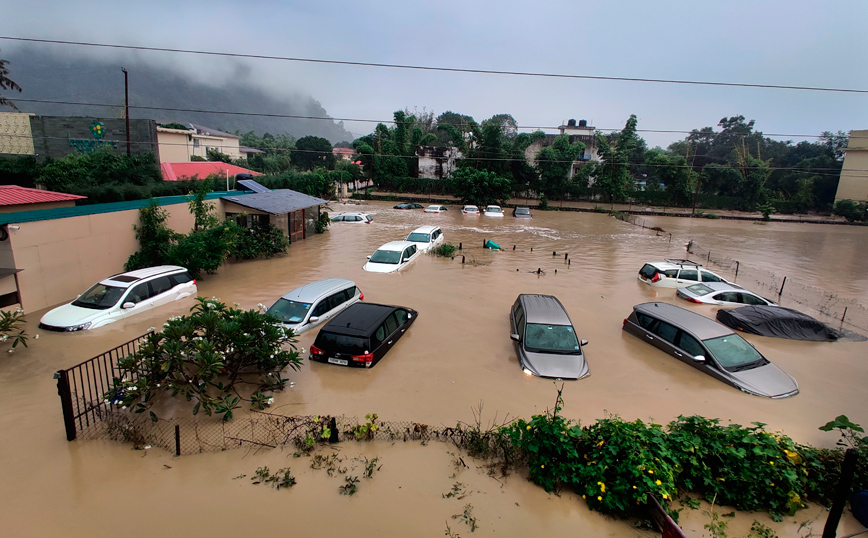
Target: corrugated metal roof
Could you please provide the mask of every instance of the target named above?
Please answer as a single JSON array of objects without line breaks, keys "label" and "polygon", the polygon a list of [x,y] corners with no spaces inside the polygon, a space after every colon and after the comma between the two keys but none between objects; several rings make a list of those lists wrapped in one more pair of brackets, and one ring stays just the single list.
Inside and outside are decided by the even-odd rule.
[{"label": "corrugated metal roof", "polygon": [[66,201],[70,201],[87,198],[82,196],[56,192],[22,187],[15,185],[0,185],[0,205],[4,206],[54,202]]},{"label": "corrugated metal roof", "polygon": [[264,175],[262,173],[246,169],[239,166],[218,161],[214,161],[200,162],[167,163],[169,162],[160,163],[163,175],[163,179],[167,181],[175,181],[195,178],[204,179],[213,174],[223,177],[227,175],[234,176],[240,173],[247,173],[256,176]]},{"label": "corrugated metal roof", "polygon": [[271,214],[281,214],[319,205],[326,204],[326,200],[287,189],[280,189],[267,192],[249,194],[242,196],[222,196],[222,199],[231,202],[253,209]]},{"label": "corrugated metal roof", "polygon": [[260,192],[267,192],[271,190],[266,187],[253,180],[244,180],[240,179],[236,181],[240,185],[244,187],[248,190],[259,193]]},{"label": "corrugated metal roof", "polygon": [[209,136],[213,136],[225,138],[232,138],[239,139],[239,136],[212,128],[192,123],[187,124],[192,127],[196,130],[198,134]]}]

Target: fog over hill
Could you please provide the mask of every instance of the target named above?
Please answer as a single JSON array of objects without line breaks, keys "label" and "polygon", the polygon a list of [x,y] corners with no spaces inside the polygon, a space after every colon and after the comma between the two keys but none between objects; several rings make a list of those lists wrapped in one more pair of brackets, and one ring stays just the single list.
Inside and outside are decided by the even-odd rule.
[{"label": "fog over hill", "polygon": [[[121,68],[126,68],[129,74],[130,106],[156,108],[130,108],[131,118],[148,118],[166,122],[195,123],[230,132],[254,131],[258,134],[288,134],[298,138],[309,135],[323,137],[334,143],[354,138],[339,122],[307,118],[328,118],[328,113],[313,97],[290,89],[283,91],[279,88],[263,91],[263,83],[248,83],[250,71],[240,64],[211,73],[196,73],[152,65],[135,56],[128,56],[123,59],[50,54],[38,47],[1,49],[0,57],[9,61],[9,78],[22,86],[23,92],[3,92],[22,111],[41,115],[72,116],[123,117],[124,77]],[[101,106],[25,102],[24,99],[97,104]],[[299,118],[269,117],[245,114],[261,114],[303,116]],[[244,114],[220,114],[203,111],[222,111]],[[13,111],[5,106],[3,112]]]}]

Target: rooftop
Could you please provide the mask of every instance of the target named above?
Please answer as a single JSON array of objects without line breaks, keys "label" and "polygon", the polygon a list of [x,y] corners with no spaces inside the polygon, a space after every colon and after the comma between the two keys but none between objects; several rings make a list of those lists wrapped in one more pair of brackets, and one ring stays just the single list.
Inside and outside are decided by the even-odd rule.
[{"label": "rooftop", "polygon": [[56,192],[30,188],[22,187],[15,185],[0,185],[0,206],[7,206],[68,201],[72,201],[87,198],[82,196]]}]

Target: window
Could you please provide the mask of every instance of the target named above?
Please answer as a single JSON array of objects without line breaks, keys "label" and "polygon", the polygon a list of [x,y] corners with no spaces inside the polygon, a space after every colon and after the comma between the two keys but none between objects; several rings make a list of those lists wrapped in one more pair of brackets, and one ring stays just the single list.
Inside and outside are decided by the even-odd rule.
[{"label": "window", "polygon": [[749,305],[767,305],[767,303],[762,299],[751,294],[742,293],[742,303]]},{"label": "window", "polygon": [[665,270],[663,274],[665,277],[674,278],[678,275],[678,270],[676,269],[673,269],[669,270]]},{"label": "window", "polygon": [[657,272],[656,268],[650,264],[645,264],[639,272],[640,275],[644,276],[649,279],[653,279]]},{"label": "window", "polygon": [[706,346],[720,365],[726,368],[736,371],[742,367],[750,364],[754,364],[760,366],[768,362],[761,356],[757,350],[741,337],[735,334],[704,340]]},{"label": "window", "polygon": [[702,279],[702,281],[707,282],[721,282],[722,280],[717,276],[707,271],[701,271]]},{"label": "window", "polygon": [[367,339],[359,337],[345,335],[321,331],[315,340],[315,344],[322,349],[334,350],[338,353],[342,353],[354,355],[360,355],[368,352],[367,343]]},{"label": "window", "polygon": [[653,332],[659,336],[662,339],[674,344],[675,343],[678,330],[676,327],[665,322],[659,320],[656,328]]},{"label": "window", "polygon": [[96,284],[77,299],[72,304],[80,307],[101,310],[107,309],[115,305],[121,297],[125,290],[125,288]]},{"label": "window", "polygon": [[704,349],[696,339],[683,331],[681,331],[679,342],[679,347],[688,353],[692,357],[699,355],[705,355]]},{"label": "window", "polygon": [[400,309],[395,311],[395,315],[398,322],[399,326],[404,324],[408,318],[408,313],[406,310]]},{"label": "window", "polygon": [[699,279],[698,271],[694,269],[681,269],[680,273],[678,278],[683,280],[698,281]]},{"label": "window", "polygon": [[179,284],[183,284],[189,282],[193,280],[191,276],[186,272],[178,273],[170,276],[174,281],[176,285]]},{"label": "window", "polygon": [[654,333],[654,327],[656,327],[656,319],[644,314],[637,313],[637,320],[640,326]]},{"label": "window", "polygon": [[276,317],[285,323],[299,323],[304,319],[311,307],[311,303],[301,303],[281,298],[270,308],[267,313]]},{"label": "window", "polygon": [[150,297],[149,292],[148,283],[142,283],[133,287],[123,302],[129,302],[138,303]]},{"label": "window", "polygon": [[399,264],[400,260],[401,253],[396,251],[382,250],[378,250],[371,256],[370,261],[372,263]]},{"label": "window", "polygon": [[529,323],[526,330],[525,347],[528,351],[536,351],[560,353],[579,353],[579,344],[572,326],[566,325],[554,325]]},{"label": "window", "polygon": [[386,332],[385,323],[377,329],[372,339],[372,348],[376,348],[385,340],[386,336]]},{"label": "window", "polygon": [[328,297],[329,310],[336,308],[340,306],[348,300],[347,290],[342,290]]},{"label": "window", "polygon": [[151,291],[150,297],[156,296],[169,290],[172,288],[172,284],[168,276],[162,276],[150,281]]},{"label": "window", "polygon": [[514,317],[517,331],[519,335],[523,334],[524,330],[525,317],[524,316],[523,309],[519,304],[515,309],[514,313]]},{"label": "window", "polygon": [[321,316],[330,310],[328,297],[320,301],[314,308],[312,312],[311,316]]},{"label": "window", "polygon": [[398,325],[397,319],[395,313],[392,313],[386,320],[384,324],[386,329],[386,334],[391,335],[397,329]]},{"label": "window", "polygon": [[729,291],[731,292],[722,292],[716,295],[715,299],[719,301],[732,302],[738,303],[742,302],[739,297],[740,293]]},{"label": "window", "polygon": [[432,234],[432,236],[428,236],[430,235],[425,233],[419,233],[415,232],[410,234],[407,238],[408,242],[409,241],[428,243],[433,237],[437,237]]}]

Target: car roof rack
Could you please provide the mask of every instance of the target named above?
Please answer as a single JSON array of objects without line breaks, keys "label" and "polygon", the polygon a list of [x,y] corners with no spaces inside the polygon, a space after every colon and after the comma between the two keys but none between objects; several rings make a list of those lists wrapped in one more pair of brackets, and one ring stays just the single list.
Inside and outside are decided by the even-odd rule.
[{"label": "car roof rack", "polygon": [[702,264],[693,261],[688,259],[686,259],[664,258],[665,261],[676,265],[690,265],[698,267],[702,267]]}]

